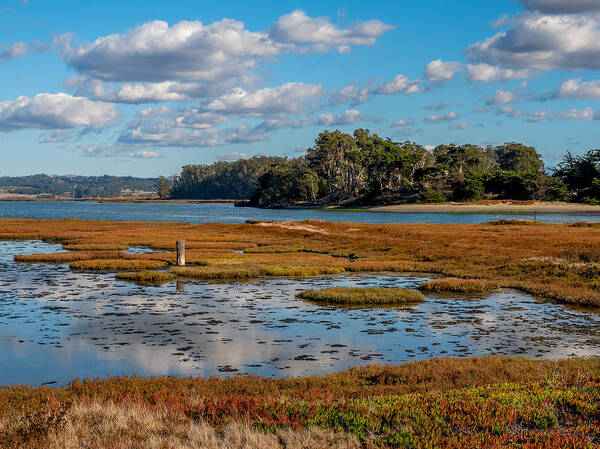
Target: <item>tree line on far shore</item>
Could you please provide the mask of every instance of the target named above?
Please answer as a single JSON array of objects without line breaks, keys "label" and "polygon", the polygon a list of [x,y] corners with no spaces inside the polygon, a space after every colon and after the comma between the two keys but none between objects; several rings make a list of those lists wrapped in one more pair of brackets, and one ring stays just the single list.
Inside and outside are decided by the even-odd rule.
[{"label": "tree line on far shore", "polygon": [[139,178],[128,176],[88,176],[66,175],[61,176],[42,174],[24,176],[0,176],[0,191],[9,194],[29,195],[49,198],[58,197],[78,199],[85,198],[103,198],[125,196],[133,196],[141,194],[152,195],[158,178]]},{"label": "tree line on far shore", "polygon": [[449,201],[476,201],[488,199],[567,201],[600,204],[600,150],[591,150],[578,157],[567,152],[555,169],[546,171],[540,155],[534,147],[512,142],[497,146],[457,145],[439,145],[431,151],[413,142],[395,142],[359,128],[352,135],[338,131],[325,131],[319,134],[313,147],[308,149],[305,156],[291,159],[280,157],[256,157],[230,162],[219,162],[209,165],[186,165],[170,184],[163,176],[157,184],[160,198],[193,199],[226,199],[245,200],[247,205],[270,208],[298,205],[342,205],[346,206],[420,202],[429,203]]}]

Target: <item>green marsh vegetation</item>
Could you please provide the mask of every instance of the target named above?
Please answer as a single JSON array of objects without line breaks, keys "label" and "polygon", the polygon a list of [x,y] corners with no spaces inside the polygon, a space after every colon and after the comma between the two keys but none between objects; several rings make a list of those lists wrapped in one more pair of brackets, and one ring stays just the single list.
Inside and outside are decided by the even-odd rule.
[{"label": "green marsh vegetation", "polygon": [[314,302],[339,305],[414,305],[424,301],[423,295],[419,292],[415,290],[402,288],[389,288],[331,287],[325,289],[305,291],[297,295],[298,298]]}]

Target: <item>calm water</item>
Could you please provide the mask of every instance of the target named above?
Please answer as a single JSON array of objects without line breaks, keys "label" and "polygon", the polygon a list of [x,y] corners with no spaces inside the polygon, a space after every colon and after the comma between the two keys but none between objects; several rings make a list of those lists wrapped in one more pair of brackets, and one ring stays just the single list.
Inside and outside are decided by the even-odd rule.
[{"label": "calm water", "polygon": [[302,290],[333,285],[390,286],[416,287],[424,277],[387,275],[358,275],[298,280],[262,280],[257,282],[216,284],[188,283],[178,290],[175,282],[158,287],[141,287],[115,280],[112,274],[70,272],[66,265],[18,265],[13,262],[14,255],[58,251],[61,246],[37,242],[0,242],[0,384],[23,384],[64,383],[75,378],[128,374],[151,375],[228,375],[236,373],[282,376],[321,374],[356,365],[378,362],[397,362],[441,356],[467,356],[489,354],[507,354],[541,358],[559,358],[571,356],[594,356],[600,354],[600,315],[576,311],[557,304],[542,304],[527,296],[509,290],[496,293],[484,299],[457,299],[428,296],[422,305],[400,308],[371,308],[351,309],[324,307],[297,300],[295,295]]},{"label": "calm water", "polygon": [[[242,223],[249,219],[256,219],[280,221],[300,221],[308,219],[316,219],[328,221],[383,223],[478,223],[492,220],[512,218],[534,218],[529,214],[482,214],[460,213],[400,213],[353,211],[331,211],[315,209],[287,210],[268,210],[252,208],[235,208],[233,204],[197,203],[106,203],[84,202],[0,202],[0,217],[9,218],[23,218],[54,219],[67,218],[140,221],[174,221],[194,223],[216,222],[233,223]],[[537,220],[545,222],[600,221],[600,213],[576,214],[537,214]]]}]

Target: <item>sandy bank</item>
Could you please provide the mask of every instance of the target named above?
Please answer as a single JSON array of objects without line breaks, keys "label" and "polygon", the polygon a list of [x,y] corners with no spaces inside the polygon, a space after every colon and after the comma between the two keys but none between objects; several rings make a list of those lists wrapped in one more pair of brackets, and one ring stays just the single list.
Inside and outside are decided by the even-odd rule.
[{"label": "sandy bank", "polygon": [[432,204],[409,204],[382,206],[369,208],[368,210],[377,212],[432,213],[499,213],[522,214],[547,213],[600,213],[600,206],[574,203],[544,202],[527,203],[513,202],[495,202],[491,203],[454,203]]}]

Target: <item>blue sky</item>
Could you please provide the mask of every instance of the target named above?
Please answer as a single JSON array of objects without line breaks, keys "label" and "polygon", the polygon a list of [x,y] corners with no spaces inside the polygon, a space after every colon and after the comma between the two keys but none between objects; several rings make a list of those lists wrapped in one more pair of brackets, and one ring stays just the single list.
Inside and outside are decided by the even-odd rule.
[{"label": "blue sky", "polygon": [[38,173],[99,175],[104,174],[148,176],[177,174],[183,164],[212,162],[262,154],[300,156],[323,128],[347,131],[366,127],[394,140],[410,140],[428,146],[451,142],[487,145],[517,140],[537,147],[550,168],[568,150],[577,154],[596,147],[600,112],[600,0],[508,0],[335,2],[243,1],[83,1],[3,0],[0,7],[0,130],[2,162],[0,176]]}]

